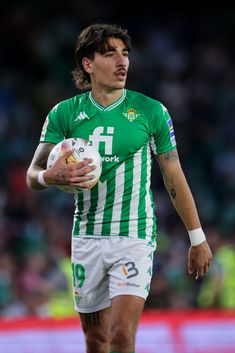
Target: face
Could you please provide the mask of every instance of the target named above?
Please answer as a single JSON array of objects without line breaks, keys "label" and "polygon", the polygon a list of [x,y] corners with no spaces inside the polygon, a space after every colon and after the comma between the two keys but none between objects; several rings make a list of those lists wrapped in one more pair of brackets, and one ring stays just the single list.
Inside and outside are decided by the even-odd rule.
[{"label": "face", "polygon": [[89,73],[91,78],[92,88],[111,90],[116,90],[124,88],[126,81],[129,64],[128,52],[125,47],[123,42],[119,39],[114,38],[110,38],[109,43],[114,49],[103,54],[96,52],[93,60],[86,58],[83,59],[83,65],[85,70]]}]

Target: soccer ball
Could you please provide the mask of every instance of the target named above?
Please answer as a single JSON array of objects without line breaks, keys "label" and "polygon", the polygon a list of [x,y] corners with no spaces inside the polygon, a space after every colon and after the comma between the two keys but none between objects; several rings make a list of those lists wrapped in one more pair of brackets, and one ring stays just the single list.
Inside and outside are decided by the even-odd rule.
[{"label": "soccer ball", "polygon": [[[100,155],[97,149],[88,141],[81,138],[69,138],[60,142],[53,147],[48,157],[47,164],[47,168],[50,168],[56,161],[59,157],[65,154],[68,150],[74,149],[73,153],[67,158],[67,163],[74,163],[90,158],[94,161],[89,165],[96,165],[96,169],[95,169],[86,175],[90,174],[95,176],[95,178],[91,180],[83,182],[91,184],[93,188],[98,181],[100,177],[102,170],[102,160]],[[75,193],[83,191],[88,189],[75,186],[65,185],[55,185],[60,189],[66,192]]]}]

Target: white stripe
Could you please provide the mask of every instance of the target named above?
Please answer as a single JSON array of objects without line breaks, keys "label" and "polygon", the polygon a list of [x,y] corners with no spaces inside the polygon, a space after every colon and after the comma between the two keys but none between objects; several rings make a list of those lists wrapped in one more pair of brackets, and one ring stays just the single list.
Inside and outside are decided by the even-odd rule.
[{"label": "white stripe", "polygon": [[124,176],[125,170],[125,163],[123,163],[117,168],[115,178],[115,194],[114,198],[112,218],[111,227],[111,234],[118,234],[119,236],[120,231],[120,227],[121,215],[123,198],[124,190],[124,184],[125,180]]},{"label": "white stripe", "polygon": [[126,90],[124,90],[122,97],[116,102],[110,106],[104,109],[105,110],[109,111],[113,109],[121,103],[122,103],[126,96]]},{"label": "white stripe", "polygon": [[140,150],[135,153],[134,158],[133,178],[132,193],[131,201],[130,206],[130,214],[129,231],[129,235],[137,237],[138,235],[138,211],[139,201],[140,191],[141,173],[142,153],[143,146]]},{"label": "white stripe", "polygon": [[152,235],[153,225],[153,215],[152,202],[150,196],[150,192],[151,172],[151,153],[149,144],[148,143],[147,150],[147,174],[146,193],[145,201],[146,209],[146,233],[147,239],[150,239]]},{"label": "white stripe", "polygon": [[121,103],[122,103],[126,96],[126,89],[124,89],[121,97],[115,102],[109,106],[108,107],[104,107],[102,106],[97,102],[95,100],[92,96],[92,94],[90,91],[89,96],[89,97],[91,101],[95,107],[102,111],[109,111],[113,109]]},{"label": "white stripe", "polygon": [[79,226],[80,230],[79,231],[79,235],[86,235],[87,221],[87,215],[88,215],[91,203],[90,201],[91,191],[89,190],[87,190],[83,192],[83,213],[81,216],[81,220]]},{"label": "white stripe", "polygon": [[[75,225],[76,219],[75,213],[76,215],[78,208],[77,206],[74,213],[73,221],[72,234],[74,234]],[[78,200],[78,193],[76,193],[74,194],[74,198],[75,204],[76,204]]]},{"label": "white stripe", "polygon": [[106,201],[107,189],[107,181],[106,181],[103,183],[99,181],[98,184],[98,199],[96,213],[95,215],[94,228],[93,234],[96,235],[101,235],[102,230],[102,226],[104,214],[104,209]]},{"label": "white stripe", "polygon": [[89,97],[91,101],[95,107],[102,111],[104,110],[104,108],[98,104],[96,102],[93,98],[91,93],[90,91]]},{"label": "white stripe", "polygon": [[154,136],[151,136],[150,138],[150,142],[151,148],[154,154],[157,155],[157,147],[155,141]]}]

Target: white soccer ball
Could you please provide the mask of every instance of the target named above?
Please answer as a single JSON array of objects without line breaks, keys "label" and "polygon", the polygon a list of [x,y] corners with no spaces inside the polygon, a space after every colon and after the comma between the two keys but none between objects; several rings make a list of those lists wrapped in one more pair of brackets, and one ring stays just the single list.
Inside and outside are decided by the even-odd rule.
[{"label": "white soccer ball", "polygon": [[[59,157],[65,154],[68,150],[74,149],[73,153],[67,159],[67,163],[74,163],[90,158],[94,161],[89,165],[95,165],[97,169],[95,169],[86,175],[94,175],[96,178],[83,182],[91,184],[92,182],[92,187],[94,187],[98,181],[100,177],[102,170],[102,160],[100,155],[97,149],[88,141],[81,138],[69,138],[60,142],[54,146],[50,153],[48,157],[47,164],[47,168],[50,168],[56,161]],[[55,185],[60,189],[66,192],[75,193],[83,191],[88,189],[67,185]]]}]

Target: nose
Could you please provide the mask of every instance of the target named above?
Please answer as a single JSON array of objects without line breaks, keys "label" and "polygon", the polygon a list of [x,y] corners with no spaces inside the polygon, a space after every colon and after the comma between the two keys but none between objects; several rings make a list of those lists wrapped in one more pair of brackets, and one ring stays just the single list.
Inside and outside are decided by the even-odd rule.
[{"label": "nose", "polygon": [[123,68],[127,67],[128,63],[128,58],[122,54],[118,54],[120,55],[117,55],[116,65],[119,67],[125,67]]}]

